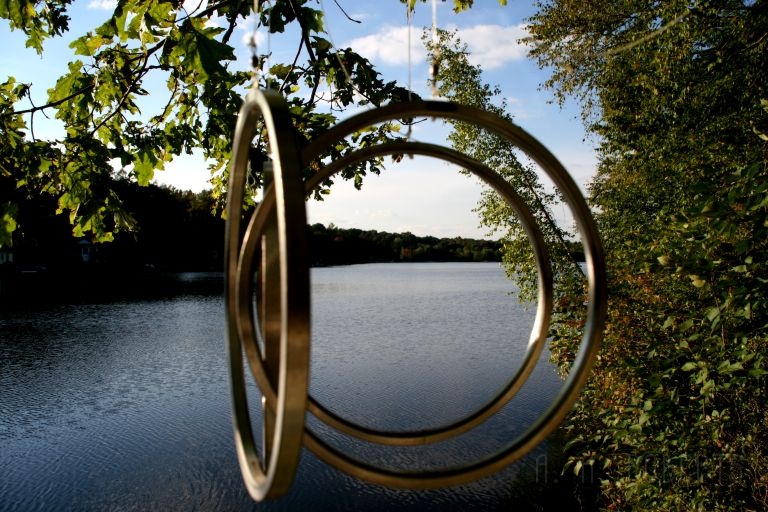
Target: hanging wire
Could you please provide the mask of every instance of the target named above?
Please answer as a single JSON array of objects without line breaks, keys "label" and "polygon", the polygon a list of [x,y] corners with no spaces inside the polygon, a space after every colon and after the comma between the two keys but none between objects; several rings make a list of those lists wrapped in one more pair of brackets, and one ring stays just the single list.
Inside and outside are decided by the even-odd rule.
[{"label": "hanging wire", "polygon": [[[248,43],[251,53],[251,72],[252,76],[251,91],[255,93],[261,89],[260,79],[264,78],[264,89],[270,88],[269,72],[262,72],[263,67],[269,69],[269,61],[271,54],[271,37],[268,26],[266,32],[266,54],[258,55],[258,41],[259,29],[264,28],[261,18],[264,2],[271,8],[272,4],[271,0],[253,0],[252,14],[254,18]],[[246,190],[252,190],[251,199],[258,204],[262,199],[266,186],[265,169],[270,162],[249,160],[250,171],[246,176]],[[263,135],[260,130],[256,135],[254,141],[255,147],[261,148],[264,143]]]},{"label": "hanging wire", "polygon": [[[348,70],[343,60],[340,55],[340,51],[336,45],[332,35],[329,27],[326,27],[325,32],[327,35],[332,48],[334,49],[334,53],[345,76],[347,83],[354,88],[351,75]],[[323,0],[319,0],[319,5],[324,17],[326,12],[324,7]]]},{"label": "hanging wire", "polygon": [[[412,27],[412,17],[413,13],[410,6],[406,5],[407,33],[407,79],[408,101],[412,101],[412,43],[411,39]],[[412,131],[413,119],[408,124],[408,129],[406,135],[406,141],[410,141],[412,137]],[[413,155],[408,155],[412,158],[413,158]]]},{"label": "hanging wire", "polygon": [[260,0],[254,0],[253,7],[253,14],[254,18],[251,33],[248,42],[248,46],[251,51],[251,65],[252,81],[251,88],[255,90],[259,88],[259,78],[261,70],[261,60],[258,54],[257,34],[261,24],[259,13],[260,13]]},{"label": "hanging wire", "polygon": [[439,71],[441,56],[439,45],[438,46],[439,40],[437,28],[437,0],[432,0],[432,61],[430,67],[430,77],[432,98],[436,98],[438,96],[437,83],[437,79]]},{"label": "hanging wire", "polygon": [[408,5],[406,8],[407,32],[407,78],[408,100],[412,101],[412,39],[412,11]]},{"label": "hanging wire", "polygon": [[267,3],[270,8],[272,8],[272,4],[271,0],[254,0],[253,7],[253,11],[254,19],[251,34],[249,38],[248,45],[251,51],[252,85],[252,89],[259,89],[259,79],[263,77],[265,81],[264,88],[269,88],[270,84],[269,73],[262,73],[262,68],[269,68],[269,62],[271,55],[271,34],[269,29],[266,30],[266,54],[258,55],[258,30],[263,27],[260,16],[263,4]]},{"label": "hanging wire", "polygon": [[[269,68],[272,50],[271,49],[271,27],[266,32],[266,42],[267,50],[263,60],[262,64],[268,71]],[[265,88],[270,88],[270,75],[267,73],[264,74],[265,82]],[[271,10],[273,7],[271,0],[261,0],[262,4],[267,2]],[[254,0],[257,2],[260,0]]]},{"label": "hanging wire", "polygon": [[251,71],[252,79],[251,88],[254,89],[258,88],[259,68],[259,62],[260,60],[257,54],[257,47],[255,31],[251,35],[249,39],[248,45],[251,51]]}]

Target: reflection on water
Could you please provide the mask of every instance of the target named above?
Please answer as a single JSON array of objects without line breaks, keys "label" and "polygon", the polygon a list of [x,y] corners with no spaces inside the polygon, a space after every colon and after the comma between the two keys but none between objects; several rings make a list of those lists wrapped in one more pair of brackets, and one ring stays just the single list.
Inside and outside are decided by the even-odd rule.
[{"label": "reflection on water", "polygon": [[[437,491],[402,491],[363,483],[335,471],[305,452],[291,493],[278,501],[256,505],[249,499],[241,483],[233,446],[224,344],[224,321],[220,274],[184,274],[178,276],[179,294],[160,300],[42,306],[0,312],[0,510],[397,510],[533,510],[566,498],[552,491],[561,466],[545,444],[524,460],[497,475],[466,486]],[[466,414],[491,397],[518,362],[527,341],[533,312],[519,307],[497,264],[388,264],[313,269],[313,340],[311,393],[335,412],[366,425],[402,430],[437,425]],[[560,384],[549,366],[540,365],[518,398],[487,424],[466,437],[430,448],[387,450],[352,441],[321,427],[324,437],[351,450],[362,459],[402,467],[421,467],[461,461],[470,453],[489,453],[520,431],[541,410]]]}]

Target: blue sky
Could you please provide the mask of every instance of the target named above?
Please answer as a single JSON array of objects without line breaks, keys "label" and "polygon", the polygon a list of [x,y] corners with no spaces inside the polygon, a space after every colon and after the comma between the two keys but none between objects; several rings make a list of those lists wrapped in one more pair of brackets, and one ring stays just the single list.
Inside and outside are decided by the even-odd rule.
[{"label": "blue sky", "polygon": [[[540,87],[548,75],[526,56],[526,48],[517,41],[525,35],[525,18],[535,11],[531,2],[513,1],[503,7],[495,0],[477,0],[473,8],[461,14],[452,12],[452,2],[437,1],[437,23],[440,28],[457,29],[462,40],[468,44],[474,63],[482,66],[486,83],[499,86],[517,124],[535,136],[558,157],[582,188],[594,173],[596,162],[594,150],[595,140],[586,137],[577,105],[569,104],[562,107],[552,102],[553,94]],[[322,204],[311,200],[308,206],[310,222],[388,231],[409,231],[421,235],[481,237],[477,215],[473,212],[482,186],[473,178],[459,174],[457,169],[432,159],[416,158],[389,167],[381,176],[369,178],[360,192],[344,181],[335,185],[330,196]],[[350,46],[373,62],[385,80],[396,80],[405,86],[409,83],[422,97],[430,97],[425,51],[421,42],[421,31],[432,24],[431,3],[418,3],[411,30],[411,45],[409,51],[405,6],[396,0],[337,0],[349,16],[362,23],[350,22],[333,0],[321,0],[316,4],[326,12],[326,23],[330,39],[338,47]],[[71,30],[63,39],[48,41],[42,58],[24,46],[22,33],[10,32],[7,23],[0,24],[0,78],[11,74],[19,81],[35,84],[32,90],[35,104],[45,104],[47,90],[64,71],[71,56],[69,42],[106,19],[115,5],[113,0],[76,0],[70,10]],[[195,155],[178,158],[156,177],[157,182],[197,191],[207,187],[208,171],[202,158]],[[281,36],[257,36],[261,50],[270,49],[276,62],[290,61],[296,48],[294,33]],[[233,41],[237,46],[238,62],[247,70],[250,51],[246,44],[255,25],[243,24]],[[413,132],[414,139],[441,143],[445,133],[438,124],[423,123]],[[38,114],[34,119],[37,137],[55,136],[60,126]],[[568,217],[564,210],[555,214],[564,219]],[[187,0],[191,9],[200,2]]]}]

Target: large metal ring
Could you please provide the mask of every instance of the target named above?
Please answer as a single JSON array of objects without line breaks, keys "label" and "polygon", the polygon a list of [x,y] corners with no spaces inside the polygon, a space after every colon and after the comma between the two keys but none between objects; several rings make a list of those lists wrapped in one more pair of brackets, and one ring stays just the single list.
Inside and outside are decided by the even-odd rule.
[{"label": "large metal ring", "polygon": [[[242,474],[249,494],[257,501],[278,497],[290,488],[300,456],[307,400],[309,361],[309,274],[307,262],[305,233],[306,219],[303,187],[294,131],[285,101],[278,93],[271,91],[251,91],[240,111],[235,131],[227,207],[225,288],[231,387],[233,406],[235,443]],[[252,289],[252,275],[241,271],[242,249],[252,235],[250,228],[241,241],[241,221],[249,153],[259,117],[263,118],[274,171],[274,185],[269,189],[280,197],[276,210],[278,234],[280,305],[279,367],[275,383],[262,374],[259,386],[278,390],[267,404],[275,418],[274,434],[267,442],[269,448],[268,460],[261,461],[253,438],[244,378],[242,356],[243,347],[249,354],[249,360],[259,356],[256,337],[248,318],[251,313],[249,301],[242,300]],[[254,216],[274,214],[274,209],[267,210],[262,203]]]},{"label": "large metal ring", "polygon": [[[348,473],[379,484],[409,488],[429,488],[460,484],[491,474],[502,469],[527,453],[547,437],[559,424],[571,408],[586,381],[590,367],[599,349],[606,310],[606,281],[604,257],[598,231],[587,205],[577,186],[560,162],[539,142],[519,127],[496,115],[476,108],[446,102],[425,101],[393,104],[356,115],[339,124],[313,141],[303,152],[303,161],[305,166],[320,156],[324,149],[362,129],[378,123],[400,119],[417,117],[446,118],[477,125],[496,133],[524,152],[546,172],[561,192],[573,215],[584,249],[588,274],[588,298],[587,315],[582,342],[568,376],[558,394],[545,412],[522,434],[496,453],[472,464],[435,471],[405,472],[379,468],[357,461],[329,446],[308,430],[305,436],[305,444],[322,459]],[[312,188],[328,177],[321,171],[309,180],[307,188]]]},{"label": "large metal ring", "polygon": [[[405,471],[376,467],[353,458],[329,445],[308,428],[303,426],[303,443],[323,460],[347,473],[379,484],[408,488],[431,488],[465,483],[498,471],[521,457],[545,439],[562,420],[576,399],[599,347],[606,306],[604,259],[598,233],[588,208],[578,188],[562,166],[549,151],[519,127],[496,115],[475,108],[442,102],[426,101],[395,104],[362,113],[341,123],[316,139],[302,153],[303,167],[319,158],[324,150],[361,129],[386,121],[417,117],[445,118],[478,125],[503,137],[539,164],[559,189],[571,211],[581,236],[589,278],[587,316],[582,342],[570,372],[553,403],[525,432],[493,454],[472,463],[439,470]],[[546,248],[534,218],[508,183],[485,165],[455,151],[436,145],[398,141],[358,150],[324,167],[305,184],[307,193],[344,168],[359,161],[388,154],[419,154],[443,159],[468,169],[496,189],[515,211],[532,244],[539,272],[539,298],[536,318],[523,364],[499,393],[475,412],[449,425],[412,432],[388,432],[360,426],[340,417],[310,397],[305,402],[312,414],[330,426],[344,433],[369,441],[393,445],[412,445],[445,440],[477,426],[508,403],[533,369],[544,344],[549,325],[552,303],[552,277]],[[262,235],[273,221],[270,217],[277,208],[278,233],[285,238],[285,224],[279,218],[292,208],[279,189],[266,191],[262,202],[252,217],[235,263],[228,255],[228,283],[231,278],[231,271],[236,269],[235,292],[227,291],[228,302],[236,306],[237,318],[230,317],[230,332],[243,339],[251,370],[268,404],[277,404],[278,415],[287,390],[295,390],[291,382],[284,387],[286,356],[284,338],[293,336],[284,322],[280,326],[280,383],[276,388],[256,342],[252,297],[252,264],[260,250]],[[289,286],[282,275],[285,268],[282,252],[291,247],[280,240],[281,297]],[[271,314],[285,318],[291,305],[282,299],[278,307],[270,306]],[[306,332],[308,349],[309,316],[304,323],[294,327],[300,336]],[[263,272],[275,273],[275,260],[268,257]],[[301,443],[300,435],[291,439],[297,451]],[[309,301],[309,286],[300,290]],[[282,150],[291,151],[291,141]],[[277,430],[274,445],[279,448]],[[242,373],[242,360],[236,363]]]}]

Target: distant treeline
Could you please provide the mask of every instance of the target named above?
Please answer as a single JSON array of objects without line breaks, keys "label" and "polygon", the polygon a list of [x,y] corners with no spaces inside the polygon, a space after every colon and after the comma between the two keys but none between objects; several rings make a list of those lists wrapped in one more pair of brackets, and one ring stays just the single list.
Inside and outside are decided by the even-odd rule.
[{"label": "distant treeline", "polygon": [[19,202],[18,228],[14,234],[12,251],[14,266],[21,270],[45,270],[55,273],[86,267],[107,268],[126,272],[149,268],[173,271],[220,270],[223,256],[223,221],[211,211],[214,203],[210,192],[195,193],[153,185],[142,187],[127,181],[118,181],[115,185],[126,210],[135,222],[135,232],[118,232],[112,242],[93,244],[87,239],[74,237],[66,215],[53,215],[55,199],[47,196],[27,198]]},{"label": "distant treeline", "polygon": [[452,261],[470,262],[489,261],[501,261],[501,243],[496,241],[471,239],[459,237],[441,239],[431,236],[417,236],[409,232],[401,233],[391,233],[372,230],[348,229],[338,228],[332,224],[327,227],[321,224],[314,224],[309,227],[310,258],[313,265],[332,265],[374,262],[423,261],[445,262]]},{"label": "distant treeline", "polygon": [[[127,210],[136,222],[136,231],[118,233],[112,242],[92,245],[88,240],[74,238],[66,216],[52,215],[51,198],[31,198],[20,204],[19,227],[14,238],[12,265],[15,269],[67,272],[75,268],[99,268],[127,272],[141,270],[174,271],[219,271],[223,270],[224,222],[215,211],[214,199],[208,191],[194,193],[169,187],[150,185],[144,188],[126,181],[120,184],[120,196]],[[411,233],[389,233],[372,230],[344,229],[330,225],[315,224],[307,226],[310,264],[318,266],[376,262],[422,261],[500,261],[502,248],[499,242],[456,237],[439,239],[431,236],[417,236]]]}]

